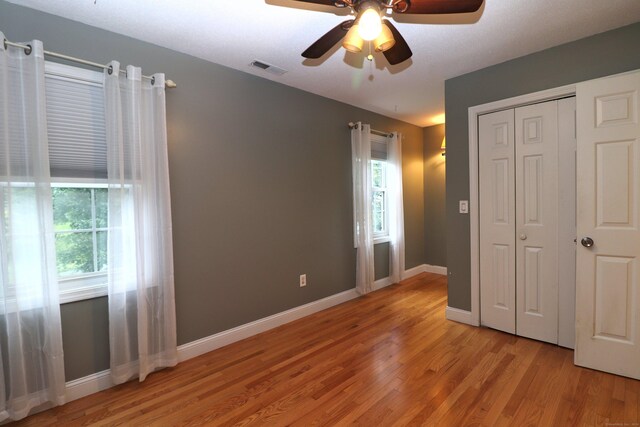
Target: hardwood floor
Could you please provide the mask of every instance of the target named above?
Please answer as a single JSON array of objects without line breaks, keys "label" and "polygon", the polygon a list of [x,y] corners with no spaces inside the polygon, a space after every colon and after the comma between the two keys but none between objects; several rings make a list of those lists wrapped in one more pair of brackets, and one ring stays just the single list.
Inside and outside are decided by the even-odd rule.
[{"label": "hardwood floor", "polygon": [[151,375],[144,383],[131,382],[27,418],[17,425],[153,425],[162,426],[185,425],[332,425],[399,426],[410,425],[463,426],[467,425],[506,426],[639,425],[640,382],[574,366],[570,350],[482,328],[477,328],[445,320],[446,277],[425,273],[403,282],[215,351]]}]

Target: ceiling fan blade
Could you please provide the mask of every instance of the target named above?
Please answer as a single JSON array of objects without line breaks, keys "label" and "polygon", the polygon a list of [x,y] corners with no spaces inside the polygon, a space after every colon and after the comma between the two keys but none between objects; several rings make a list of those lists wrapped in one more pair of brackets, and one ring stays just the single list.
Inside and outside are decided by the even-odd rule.
[{"label": "ceiling fan blade", "polygon": [[387,60],[391,65],[395,65],[400,63],[408,59],[412,56],[412,52],[405,40],[396,28],[391,22],[387,20],[383,20],[383,22],[390,30],[396,43],[390,49],[383,52],[383,53]]},{"label": "ceiling fan blade", "polygon": [[339,24],[321,37],[303,52],[302,56],[306,58],[316,59],[321,57],[333,47],[337,43],[344,38],[348,31],[352,26],[355,20],[348,20]]},{"label": "ceiling fan blade", "polygon": [[407,11],[401,12],[401,9],[396,11],[407,14],[442,14],[465,13],[475,12],[480,8],[484,0],[409,0]]}]

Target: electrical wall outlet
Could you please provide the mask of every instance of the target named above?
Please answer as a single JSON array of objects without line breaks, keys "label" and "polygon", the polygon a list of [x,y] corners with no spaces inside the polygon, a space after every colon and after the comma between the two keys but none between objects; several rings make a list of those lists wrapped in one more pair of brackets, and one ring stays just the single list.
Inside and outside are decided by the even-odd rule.
[{"label": "electrical wall outlet", "polygon": [[307,283],[307,279],[306,274],[301,274],[299,280],[299,286],[301,287],[305,287]]},{"label": "electrical wall outlet", "polygon": [[468,214],[469,212],[469,204],[468,200],[460,200],[459,203],[459,213],[462,214]]}]

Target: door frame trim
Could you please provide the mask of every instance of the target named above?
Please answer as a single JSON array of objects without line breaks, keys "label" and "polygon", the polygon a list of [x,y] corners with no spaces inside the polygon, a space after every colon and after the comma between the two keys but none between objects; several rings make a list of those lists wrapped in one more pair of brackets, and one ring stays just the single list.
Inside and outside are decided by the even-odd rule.
[{"label": "door frame trim", "polygon": [[474,106],[468,109],[469,149],[469,198],[470,244],[471,276],[471,310],[468,323],[474,326],[480,326],[480,276],[479,271],[480,267],[479,234],[479,185],[478,142],[478,116],[502,110],[519,107],[576,95],[576,84],[550,89]]}]

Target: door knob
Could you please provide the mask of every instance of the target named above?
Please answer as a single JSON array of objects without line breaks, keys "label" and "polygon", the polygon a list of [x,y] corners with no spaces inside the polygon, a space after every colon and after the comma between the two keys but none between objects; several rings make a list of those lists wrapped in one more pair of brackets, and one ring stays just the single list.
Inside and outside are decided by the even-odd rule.
[{"label": "door knob", "polygon": [[588,237],[585,237],[581,239],[581,244],[585,247],[589,248],[593,246],[594,244],[594,242],[592,238]]},{"label": "door knob", "polygon": [[519,236],[520,240],[524,240],[523,241],[527,239],[527,235],[526,234],[522,234]]}]

